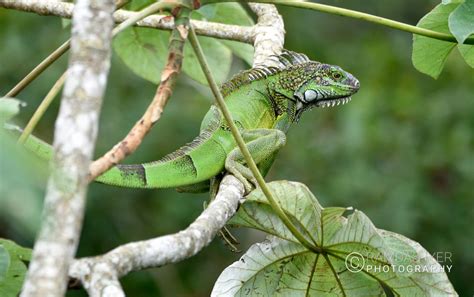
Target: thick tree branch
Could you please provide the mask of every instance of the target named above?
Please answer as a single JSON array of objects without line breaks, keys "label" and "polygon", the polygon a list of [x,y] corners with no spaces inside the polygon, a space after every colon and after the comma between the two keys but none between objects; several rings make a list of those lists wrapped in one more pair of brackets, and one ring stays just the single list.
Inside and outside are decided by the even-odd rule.
[{"label": "thick tree branch", "polygon": [[234,177],[229,175],[225,177],[220,185],[219,191],[216,197],[194,222],[187,228],[181,232],[152,239],[123,245],[101,256],[76,260],[72,265],[69,276],[80,279],[90,296],[123,296],[115,295],[99,294],[106,290],[112,292],[118,292],[121,288],[117,279],[133,271],[154,267],[159,267],[167,264],[179,262],[196,254],[203,248],[209,244],[217,233],[235,213],[239,202],[244,193],[243,185]]},{"label": "thick tree branch", "polygon": [[[31,12],[43,15],[52,15],[67,18],[71,18],[74,4],[65,2],[46,0],[19,0],[15,1],[9,0],[0,0],[0,7],[8,8],[27,12]],[[195,29],[197,34],[223,39],[233,40],[248,43],[253,43],[254,39],[254,28],[250,27],[233,25],[193,20],[191,22]],[[137,22],[137,26],[147,27],[168,30],[174,29],[174,21],[172,17],[161,15],[154,15],[145,18]],[[114,14],[114,19],[116,23],[120,23],[130,18],[138,12],[123,10],[117,10]]]},{"label": "thick tree branch", "polygon": [[263,4],[251,3],[249,5],[253,12],[257,15],[258,21],[255,27],[255,37],[254,44],[255,50],[253,66],[278,66],[278,61],[275,55],[280,54],[283,48],[285,31],[282,17],[279,14],[275,6],[270,4]]},{"label": "thick tree branch", "polygon": [[43,222],[33,252],[33,256],[21,296],[63,296],[66,289],[68,270],[76,251],[82,226],[87,188],[87,177],[88,167],[93,153],[98,127],[98,121],[102,99],[110,66],[110,48],[114,6],[114,0],[78,0],[74,12],[72,31],[71,52],[69,63],[68,74],[56,123],[54,139],[54,157],[51,164],[53,169],[48,184],[43,214]]}]

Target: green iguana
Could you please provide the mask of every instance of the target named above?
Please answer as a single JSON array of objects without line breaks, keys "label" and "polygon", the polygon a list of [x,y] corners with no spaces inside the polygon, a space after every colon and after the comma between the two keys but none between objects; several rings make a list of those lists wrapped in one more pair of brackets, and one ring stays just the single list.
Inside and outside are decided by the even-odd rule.
[{"label": "green iguana", "polygon": [[[327,107],[346,103],[351,100],[351,95],[359,90],[359,81],[349,73],[336,66],[310,61],[305,55],[285,50],[278,58],[279,67],[259,67],[241,72],[221,86],[221,91],[236,124],[262,174],[266,174],[273,162],[276,154],[286,141],[286,134],[291,124],[298,121],[302,113],[314,107]],[[188,190],[208,188],[210,179],[226,170],[243,182],[248,192],[252,187],[249,181],[256,184],[251,172],[244,164],[244,158],[236,144],[227,124],[218,108],[213,105],[205,116],[202,122],[200,135],[191,142],[160,160],[142,164],[124,165],[117,165],[97,178],[97,182],[123,187],[140,188],[160,188],[179,187]],[[25,143],[26,147],[45,159],[51,158],[51,146],[32,136]]]}]

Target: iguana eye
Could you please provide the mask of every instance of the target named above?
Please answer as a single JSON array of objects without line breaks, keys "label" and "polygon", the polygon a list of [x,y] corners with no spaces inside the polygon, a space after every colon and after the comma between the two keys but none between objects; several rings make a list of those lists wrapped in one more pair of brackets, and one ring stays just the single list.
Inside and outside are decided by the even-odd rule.
[{"label": "iguana eye", "polygon": [[338,80],[342,78],[342,74],[339,72],[333,72],[332,75],[333,79]]}]

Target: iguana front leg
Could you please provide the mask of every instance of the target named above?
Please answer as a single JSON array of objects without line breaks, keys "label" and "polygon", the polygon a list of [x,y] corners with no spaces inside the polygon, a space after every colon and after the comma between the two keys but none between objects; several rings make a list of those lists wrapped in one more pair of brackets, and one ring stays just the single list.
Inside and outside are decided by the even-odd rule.
[{"label": "iguana front leg", "polygon": [[[257,164],[271,157],[286,143],[286,136],[282,131],[275,129],[254,129],[252,130],[245,130],[242,132],[242,136],[254,160]],[[239,148],[237,147],[230,152],[226,159],[225,166],[226,170],[231,173],[244,184],[247,193],[249,193],[253,188],[252,184],[257,187],[257,182],[250,169],[244,165],[245,161],[244,157]]]}]

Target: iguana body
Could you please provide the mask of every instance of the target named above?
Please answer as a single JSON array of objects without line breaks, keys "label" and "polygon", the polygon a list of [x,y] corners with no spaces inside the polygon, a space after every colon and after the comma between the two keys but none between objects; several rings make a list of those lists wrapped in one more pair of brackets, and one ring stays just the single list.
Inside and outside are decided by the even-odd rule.
[{"label": "iguana body", "polygon": [[[359,82],[350,74],[338,67],[311,61],[304,55],[286,51],[278,57],[281,65],[279,67],[255,68],[242,72],[221,87],[223,96],[237,126],[240,130],[253,157],[264,174],[268,171],[277,152],[285,143],[285,135],[291,124],[297,121],[303,112],[313,107],[333,106],[348,102],[350,98],[359,88]],[[180,187],[197,184],[207,181],[225,170],[231,172],[243,181],[252,179],[252,175],[244,165],[244,161],[225,120],[216,106],[212,106],[202,122],[200,135],[190,143],[160,160],[148,163],[128,165],[116,165],[95,180],[99,182],[119,186],[137,188],[157,188]],[[41,150],[46,159],[49,152],[43,145],[37,143],[31,138],[27,143],[35,151]]]}]

